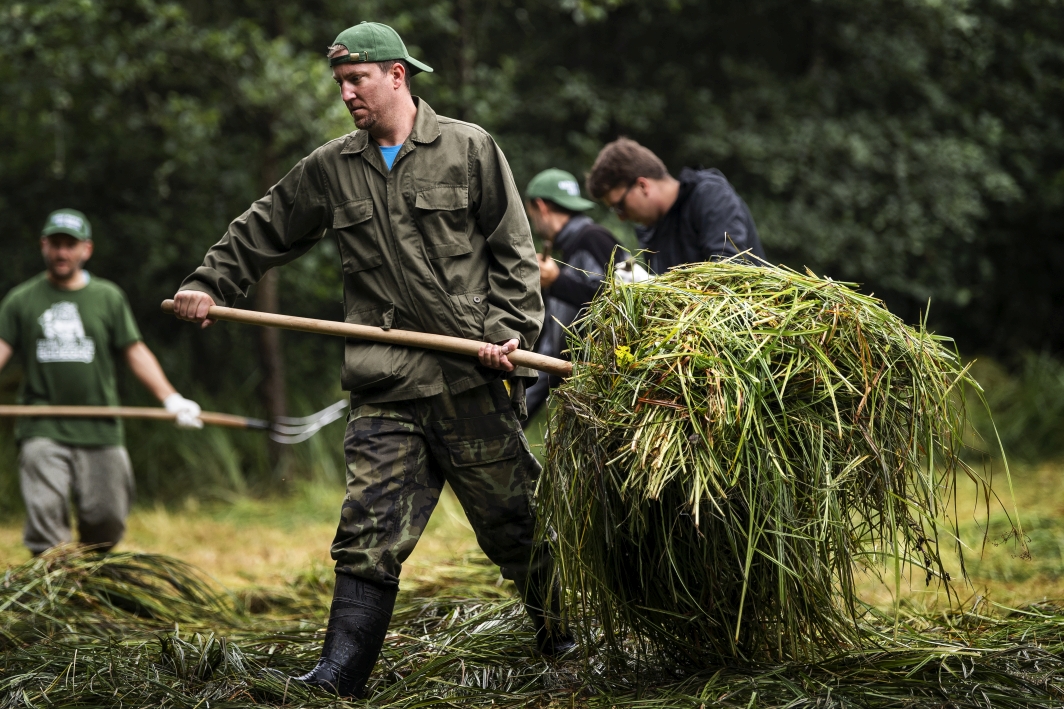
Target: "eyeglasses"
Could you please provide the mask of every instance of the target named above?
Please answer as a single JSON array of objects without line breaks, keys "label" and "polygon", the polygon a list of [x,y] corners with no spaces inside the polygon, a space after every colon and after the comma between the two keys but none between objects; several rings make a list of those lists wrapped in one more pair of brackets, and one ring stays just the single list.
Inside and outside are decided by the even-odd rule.
[{"label": "eyeglasses", "polygon": [[626,213],[625,201],[632,188],[638,184],[638,180],[630,184],[625,191],[617,201],[609,205],[609,207],[613,213],[619,217],[624,217]]}]

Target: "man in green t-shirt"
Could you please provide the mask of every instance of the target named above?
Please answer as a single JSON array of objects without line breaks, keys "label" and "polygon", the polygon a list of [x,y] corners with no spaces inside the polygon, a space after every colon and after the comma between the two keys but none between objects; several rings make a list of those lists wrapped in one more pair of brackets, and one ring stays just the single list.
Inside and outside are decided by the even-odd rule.
[{"label": "man in green t-shirt", "polygon": [[[123,357],[136,377],[176,416],[178,427],[201,428],[200,406],[176,393],[150,349],[144,344],[123,292],[114,283],[92,276],[82,268],[92,253],[91,227],[84,214],[68,208],[51,213],[40,238],[46,271],[14,288],[0,303],[0,370],[17,351],[23,366],[20,404],[118,406],[114,356]],[[121,539],[133,492],[133,477],[120,419],[32,418],[19,419],[15,429],[20,448],[19,465],[20,483],[27,510],[24,543],[35,554],[73,539],[68,512],[71,493],[76,507],[80,542],[110,549]]]}]

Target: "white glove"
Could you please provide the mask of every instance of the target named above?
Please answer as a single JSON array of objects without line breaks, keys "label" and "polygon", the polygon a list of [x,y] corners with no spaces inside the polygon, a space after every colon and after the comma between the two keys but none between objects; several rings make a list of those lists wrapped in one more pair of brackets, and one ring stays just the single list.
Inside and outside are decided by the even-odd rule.
[{"label": "white glove", "polygon": [[649,273],[633,260],[627,260],[616,265],[614,275],[615,280],[625,283],[637,283],[649,280]]},{"label": "white glove", "polygon": [[188,429],[203,429],[203,423],[199,416],[202,410],[199,405],[175,392],[164,399],[162,403],[168,412],[176,415],[175,425],[179,428]]}]

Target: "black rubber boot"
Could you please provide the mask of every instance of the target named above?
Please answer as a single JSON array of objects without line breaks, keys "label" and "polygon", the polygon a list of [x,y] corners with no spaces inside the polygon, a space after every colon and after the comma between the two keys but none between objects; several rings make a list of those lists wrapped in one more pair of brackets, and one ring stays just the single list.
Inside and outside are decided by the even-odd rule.
[{"label": "black rubber boot", "polygon": [[322,688],[341,697],[363,698],[366,684],[380,653],[394,607],[397,590],[344,574],[337,574],[332,604],[321,657],[315,668],[305,675],[293,677],[293,681]]},{"label": "black rubber boot", "polygon": [[530,583],[524,595],[525,608],[535,627],[535,641],[537,649],[545,656],[556,657],[563,655],[576,647],[576,642],[570,633],[565,629],[560,610],[560,586],[555,582],[550,588],[549,600],[543,601],[544,590],[534,583]]}]

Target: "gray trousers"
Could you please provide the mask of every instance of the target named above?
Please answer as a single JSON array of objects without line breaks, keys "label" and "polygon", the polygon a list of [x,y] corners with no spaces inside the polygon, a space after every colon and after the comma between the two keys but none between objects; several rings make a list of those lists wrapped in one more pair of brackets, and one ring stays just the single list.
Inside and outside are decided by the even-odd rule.
[{"label": "gray trousers", "polygon": [[19,459],[20,484],[27,512],[23,543],[36,555],[49,548],[72,541],[70,517],[71,497],[76,508],[79,542],[110,549],[122,539],[134,491],[134,483],[128,451],[123,446],[93,447],[69,446],[43,437],[34,437],[22,441]]}]

